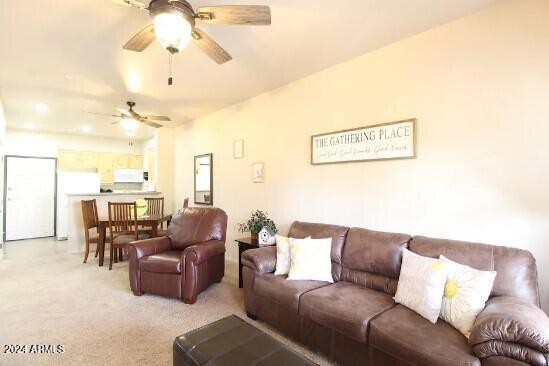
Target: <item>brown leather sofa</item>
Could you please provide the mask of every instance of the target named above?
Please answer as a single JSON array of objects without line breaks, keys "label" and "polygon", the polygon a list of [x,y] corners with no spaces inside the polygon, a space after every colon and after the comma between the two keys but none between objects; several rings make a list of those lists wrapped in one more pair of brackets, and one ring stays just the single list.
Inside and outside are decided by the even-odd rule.
[{"label": "brown leather sofa", "polygon": [[215,282],[221,282],[224,272],[224,264],[227,216],[223,210],[215,208],[187,208],[181,215],[172,219],[168,231],[168,236],[134,242],[129,245],[130,261],[129,277],[131,288],[136,297],[148,293],[180,299],[188,304],[193,304],[196,300],[198,294]]},{"label": "brown leather sofa", "polygon": [[[296,222],[291,226],[288,236],[296,238],[332,238],[332,272],[334,284],[315,281],[287,281],[284,276],[275,276],[276,248],[270,247],[248,250],[242,255],[246,311],[251,318],[261,319],[288,335],[344,365],[394,366],[398,365],[415,366],[444,365],[499,366],[549,365],[549,318],[539,307],[539,294],[536,264],[530,252],[513,248],[406,235],[330,225]],[[483,270],[496,270],[497,274],[491,296],[484,311],[478,316],[469,340],[458,331],[440,319],[435,325],[412,311],[392,301],[398,284],[403,247],[423,256],[437,257],[441,254],[455,261]]]}]

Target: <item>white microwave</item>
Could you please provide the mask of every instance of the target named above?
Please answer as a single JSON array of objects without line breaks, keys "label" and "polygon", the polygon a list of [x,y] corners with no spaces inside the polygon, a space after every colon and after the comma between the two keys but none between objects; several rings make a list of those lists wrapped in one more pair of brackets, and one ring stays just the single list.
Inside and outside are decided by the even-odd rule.
[{"label": "white microwave", "polygon": [[114,169],[114,183],[142,183],[144,180],[143,174],[143,170],[135,169]]}]

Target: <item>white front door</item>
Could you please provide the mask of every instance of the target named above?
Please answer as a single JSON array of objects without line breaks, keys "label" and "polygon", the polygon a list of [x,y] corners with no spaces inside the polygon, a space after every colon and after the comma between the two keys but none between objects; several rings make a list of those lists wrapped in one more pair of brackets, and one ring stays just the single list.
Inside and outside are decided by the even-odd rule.
[{"label": "white front door", "polygon": [[51,158],[39,158],[11,157],[7,156],[5,161],[6,169],[6,205],[5,216],[6,222],[5,231],[6,241],[55,236],[55,230],[56,160]]}]

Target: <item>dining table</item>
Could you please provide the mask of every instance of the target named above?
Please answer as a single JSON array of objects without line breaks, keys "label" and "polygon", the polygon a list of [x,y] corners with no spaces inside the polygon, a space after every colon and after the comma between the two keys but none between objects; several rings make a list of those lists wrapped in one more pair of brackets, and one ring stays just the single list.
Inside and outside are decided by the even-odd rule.
[{"label": "dining table", "polygon": [[[158,229],[165,221],[169,226],[172,216],[173,215],[170,214],[166,215],[148,215],[138,216],[137,221],[138,227],[142,227],[151,228],[152,237],[158,237]],[[100,218],[98,222],[98,228],[97,228],[99,236],[97,246],[98,244],[99,258],[99,266],[104,266],[105,248],[105,242],[106,232],[109,227],[109,218]]]}]

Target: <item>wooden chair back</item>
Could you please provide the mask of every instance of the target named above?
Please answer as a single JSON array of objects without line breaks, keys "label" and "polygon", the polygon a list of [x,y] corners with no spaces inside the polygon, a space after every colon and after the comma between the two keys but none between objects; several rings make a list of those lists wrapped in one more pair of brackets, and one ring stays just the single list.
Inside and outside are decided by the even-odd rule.
[{"label": "wooden chair back", "polygon": [[81,201],[83,217],[83,221],[86,232],[92,228],[97,228],[99,224],[96,202],[95,198],[92,200],[83,200]]},{"label": "wooden chair back", "polygon": [[135,239],[138,240],[138,228],[137,209],[137,205],[134,201],[130,203],[108,202],[109,214],[109,229],[112,241],[117,234],[120,235],[126,234],[135,235]]},{"label": "wooden chair back", "polygon": [[160,198],[145,198],[145,202],[146,201],[148,205],[147,214],[150,216],[158,217],[164,215],[164,198],[162,197]]},{"label": "wooden chair back", "polygon": [[189,207],[189,198],[185,198],[184,201],[183,205],[183,209],[185,209]]}]

